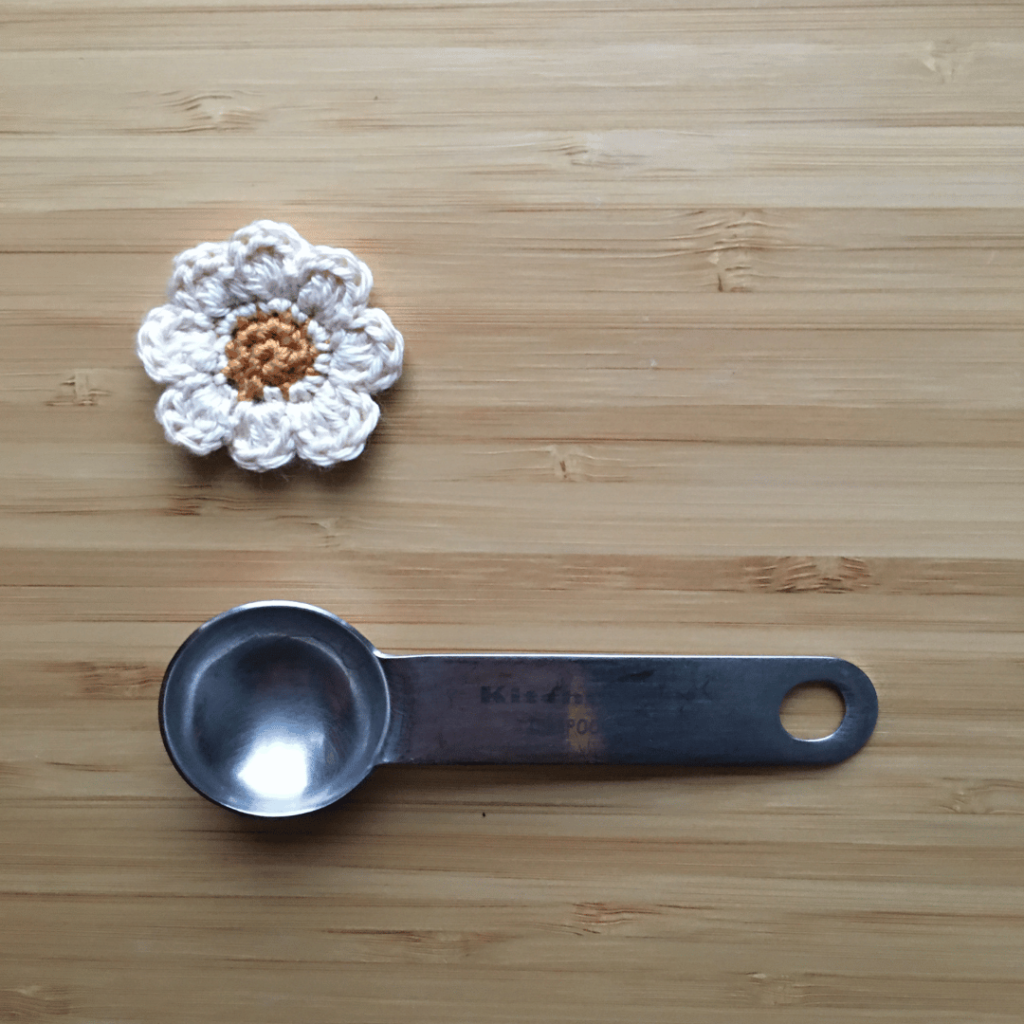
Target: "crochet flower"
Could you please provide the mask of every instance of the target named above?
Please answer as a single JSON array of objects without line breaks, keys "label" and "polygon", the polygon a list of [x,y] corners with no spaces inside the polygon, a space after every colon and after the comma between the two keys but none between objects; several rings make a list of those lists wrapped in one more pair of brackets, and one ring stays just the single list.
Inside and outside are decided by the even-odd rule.
[{"label": "crochet flower", "polygon": [[226,445],[234,461],[246,469],[262,471],[280,468],[296,456],[323,468],[359,456],[377,423],[380,409],[370,396],[391,386],[401,374],[403,339],[383,310],[366,306],[373,280],[369,268],[347,250],[309,244],[289,225],[262,219],[236,232],[229,242],[202,244],[177,255],[168,289],[168,302],[150,311],[137,334],[137,352],[150,378],[168,386],[157,403],[156,415],[169,441],[202,456]]}]

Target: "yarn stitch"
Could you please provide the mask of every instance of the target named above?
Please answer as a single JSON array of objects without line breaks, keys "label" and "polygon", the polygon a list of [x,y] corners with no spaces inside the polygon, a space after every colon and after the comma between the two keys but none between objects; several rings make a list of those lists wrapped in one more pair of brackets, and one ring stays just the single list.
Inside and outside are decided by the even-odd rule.
[{"label": "yarn stitch", "polygon": [[155,409],[168,440],[202,456],[226,445],[234,461],[244,468],[261,472],[281,467],[296,457],[325,468],[360,455],[378,421],[380,409],[371,396],[391,386],[401,374],[404,340],[383,310],[366,306],[373,280],[369,267],[345,249],[311,245],[288,225],[263,219],[237,231],[229,242],[202,244],[177,255],[168,288],[168,302],[150,311],[137,334],[137,352],[150,378],[167,386]]}]

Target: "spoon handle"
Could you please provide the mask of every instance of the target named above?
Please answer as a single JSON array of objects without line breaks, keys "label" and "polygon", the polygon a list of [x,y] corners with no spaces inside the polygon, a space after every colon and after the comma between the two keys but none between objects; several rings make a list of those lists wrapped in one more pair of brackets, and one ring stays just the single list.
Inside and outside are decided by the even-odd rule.
[{"label": "spoon handle", "polygon": [[[819,657],[661,657],[510,655],[380,655],[391,697],[392,721],[379,758],[382,763],[595,763],[726,766],[783,765],[825,765],[840,762],[861,748],[873,732],[878,710],[876,691],[866,675],[848,661]],[[831,736],[816,740],[795,739],[780,723],[780,705],[791,688],[806,682],[827,683],[837,690],[847,706],[842,723]]]}]

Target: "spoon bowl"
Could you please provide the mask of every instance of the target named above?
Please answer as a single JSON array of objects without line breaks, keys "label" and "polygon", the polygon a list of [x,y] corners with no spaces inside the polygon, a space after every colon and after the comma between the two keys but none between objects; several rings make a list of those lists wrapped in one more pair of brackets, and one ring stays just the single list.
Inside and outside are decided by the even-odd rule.
[{"label": "spoon bowl", "polygon": [[342,620],[319,608],[286,602],[264,602],[237,607],[205,623],[188,638],[167,668],[160,697],[160,720],[165,745],[176,768],[194,789],[226,808],[267,818],[311,812],[335,802],[363,780],[374,767],[390,721],[389,693],[379,658],[371,644]]}]

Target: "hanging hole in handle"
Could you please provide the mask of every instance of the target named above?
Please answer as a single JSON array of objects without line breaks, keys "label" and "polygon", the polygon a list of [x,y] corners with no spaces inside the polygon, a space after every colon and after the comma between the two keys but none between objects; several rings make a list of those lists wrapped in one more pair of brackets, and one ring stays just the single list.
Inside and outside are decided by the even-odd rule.
[{"label": "hanging hole in handle", "polygon": [[838,690],[832,683],[815,681],[798,684],[784,697],[780,710],[780,718],[783,726],[790,735],[797,739],[810,740],[827,738],[837,731],[846,713],[846,703]]}]

